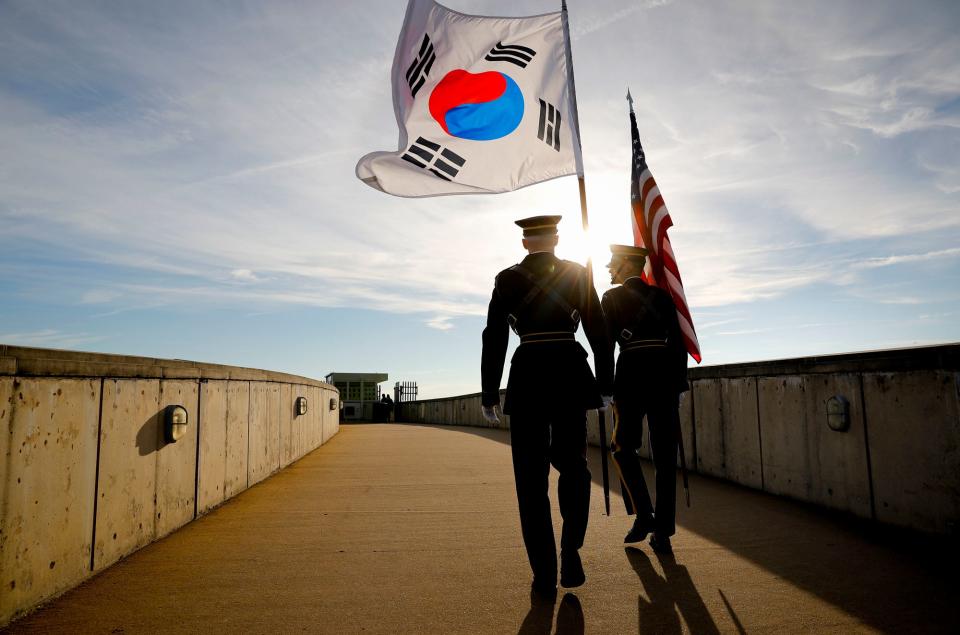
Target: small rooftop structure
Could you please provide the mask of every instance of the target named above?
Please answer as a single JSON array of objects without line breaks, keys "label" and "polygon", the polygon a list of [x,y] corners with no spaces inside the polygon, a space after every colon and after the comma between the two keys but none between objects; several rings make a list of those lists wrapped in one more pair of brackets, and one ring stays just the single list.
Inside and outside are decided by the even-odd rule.
[{"label": "small rooftop structure", "polygon": [[355,373],[333,372],[327,375],[325,379],[328,383],[343,382],[361,382],[376,384],[387,381],[388,377],[387,373]]},{"label": "small rooftop structure", "polygon": [[371,421],[373,417],[373,406],[380,398],[379,383],[387,381],[388,377],[387,373],[369,373],[331,372],[325,378],[327,383],[332,384],[339,390],[342,404],[341,418],[346,421],[355,420],[362,420]]}]

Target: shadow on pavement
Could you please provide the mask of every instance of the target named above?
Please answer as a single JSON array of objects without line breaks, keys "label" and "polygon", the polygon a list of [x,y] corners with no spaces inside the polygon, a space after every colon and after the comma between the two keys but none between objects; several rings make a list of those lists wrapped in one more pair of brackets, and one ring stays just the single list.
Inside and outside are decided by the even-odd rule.
[{"label": "shadow on pavement", "polygon": [[[956,592],[955,573],[960,562],[960,552],[955,540],[890,527],[810,504],[775,496],[718,479],[690,474],[691,508],[682,504],[682,488],[678,487],[678,527],[696,534],[748,560],[767,571],[816,596],[882,632],[908,632],[923,624],[925,632],[960,633],[960,603]],[[641,553],[627,554],[648,591],[652,588],[665,603],[690,580],[685,566],[665,563],[666,581],[651,578],[652,571]],[[641,597],[641,625],[650,620],[662,625],[647,632],[679,632],[651,595],[651,606],[645,608]],[[437,428],[481,437],[509,445],[509,431],[480,428],[408,424]],[[625,532],[631,521],[625,514],[615,475],[611,468],[611,516],[623,516]],[[710,619],[691,585],[679,597],[693,616]],[[594,483],[601,484],[599,449],[590,446],[589,460]],[[644,460],[646,483],[653,483],[652,465]],[[725,597],[721,597],[736,626],[739,622]]]},{"label": "shadow on pavement", "polygon": [[642,594],[638,597],[639,629],[640,633],[678,634],[684,632],[678,616],[682,615],[690,631],[699,634],[720,634],[717,627],[692,581],[686,567],[677,563],[672,556],[658,557],[665,577],[658,575],[645,551],[634,547],[626,547],[625,552],[630,563],[642,583],[646,598]]},{"label": "shadow on pavement", "polygon": [[578,597],[574,593],[567,592],[563,597],[556,615],[556,630],[553,631],[555,600],[543,600],[531,594],[531,606],[518,631],[518,635],[550,635],[552,631],[557,635],[584,635],[585,622],[581,604]]}]

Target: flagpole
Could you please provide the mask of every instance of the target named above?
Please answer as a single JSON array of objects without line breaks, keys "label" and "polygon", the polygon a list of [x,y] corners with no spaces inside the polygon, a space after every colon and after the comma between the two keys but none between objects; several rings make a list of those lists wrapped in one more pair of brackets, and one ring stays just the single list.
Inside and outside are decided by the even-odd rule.
[{"label": "flagpole", "polygon": [[[565,43],[566,62],[571,96],[572,114],[572,127],[576,134],[577,140],[577,145],[575,153],[575,160],[578,180],[581,208],[581,219],[584,232],[588,231],[589,225],[582,154],[582,149],[573,65],[572,60],[572,49],[570,40],[567,7],[566,0],[561,0],[562,10],[562,27]],[[588,255],[588,270],[592,271],[589,254]]]},{"label": "flagpole", "polygon": [[[582,227],[586,238],[589,231],[589,223],[582,154],[582,145],[581,141],[572,56],[566,0],[561,0],[561,10],[562,27],[565,43],[566,62],[571,96],[572,114],[572,129],[576,132],[577,144],[574,154],[577,171],[581,213]],[[604,412],[599,408],[598,413],[598,427],[600,446],[602,478],[605,510],[606,516],[610,515],[609,483],[607,459],[607,444]],[[588,289],[587,302],[593,295],[593,277],[592,258],[589,251],[589,240],[586,240],[588,252],[586,265]]]}]

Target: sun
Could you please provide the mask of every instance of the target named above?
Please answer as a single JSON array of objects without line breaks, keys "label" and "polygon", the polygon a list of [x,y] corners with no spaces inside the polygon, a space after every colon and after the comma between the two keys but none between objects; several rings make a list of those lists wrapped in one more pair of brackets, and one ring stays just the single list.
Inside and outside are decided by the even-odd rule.
[{"label": "sun", "polygon": [[[591,212],[589,229],[584,231],[579,214],[569,217],[565,216],[559,228],[560,236],[556,255],[585,265],[590,258],[593,266],[595,280],[598,286],[602,286],[609,277],[604,267],[610,259],[610,244],[633,244],[633,236],[630,221],[629,208],[616,198],[599,196],[597,201],[590,200],[597,212]],[[622,213],[616,213],[617,208],[623,209]]]},{"label": "sun", "polygon": [[592,228],[585,232],[579,225],[574,228],[564,228],[561,234],[557,249],[558,255],[566,259],[585,264],[588,259],[592,260],[595,265],[606,263],[609,257],[609,242],[598,232]]},{"label": "sun", "polygon": [[536,200],[541,213],[559,214],[563,217],[558,226],[559,239],[556,251],[558,257],[585,265],[589,259],[593,265],[594,277],[599,292],[610,278],[604,266],[610,260],[610,244],[633,244],[632,213],[629,187],[621,171],[599,170],[590,175],[587,193],[589,216],[589,230],[584,232],[576,184],[574,180],[570,179],[561,184],[559,179],[551,186],[545,186],[545,193]]}]

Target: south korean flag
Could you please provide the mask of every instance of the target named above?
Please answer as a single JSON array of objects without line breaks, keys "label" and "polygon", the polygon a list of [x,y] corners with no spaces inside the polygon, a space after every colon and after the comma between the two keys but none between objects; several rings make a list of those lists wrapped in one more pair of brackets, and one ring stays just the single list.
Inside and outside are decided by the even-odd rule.
[{"label": "south korean flag", "polygon": [[520,18],[475,16],[455,12],[431,0],[410,0],[392,66],[393,103],[399,128],[398,152],[373,152],[360,159],[355,170],[358,178],[375,188],[396,196],[417,197],[451,194],[507,192],[545,180],[583,172],[569,64],[568,41],[562,12]]}]

